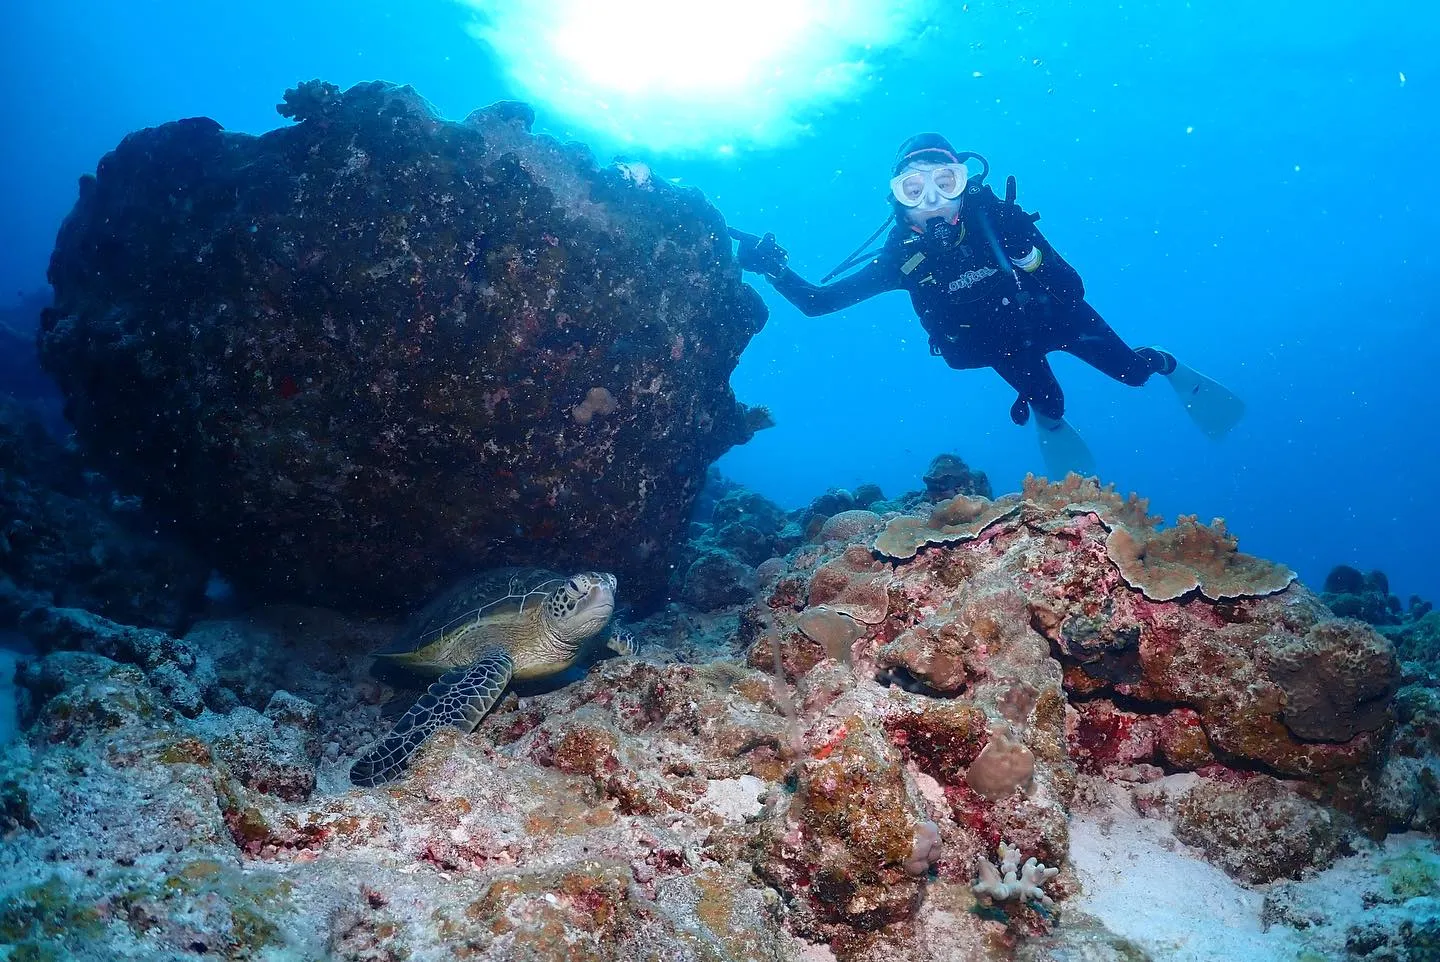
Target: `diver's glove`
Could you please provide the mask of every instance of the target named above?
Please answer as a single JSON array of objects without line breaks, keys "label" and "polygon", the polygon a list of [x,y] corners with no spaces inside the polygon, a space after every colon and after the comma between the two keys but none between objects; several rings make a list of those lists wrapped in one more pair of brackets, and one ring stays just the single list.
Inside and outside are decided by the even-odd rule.
[{"label": "diver's glove", "polygon": [[1023,426],[1028,422],[1030,415],[1030,404],[1024,396],[1019,396],[1013,404],[1010,410],[1010,416],[1012,421],[1019,426]]},{"label": "diver's glove", "polygon": [[742,269],[763,274],[773,280],[784,274],[788,266],[788,252],[777,244],[774,233],[768,233],[761,237],[733,229],[728,232],[738,242],[737,257]]},{"label": "diver's glove", "polygon": [[[1028,213],[1016,203],[997,201],[987,208],[987,212],[996,228],[1006,240],[1006,245],[1012,255],[1018,257],[1028,251],[1030,245],[1027,239],[1035,232],[1035,224],[1040,215]],[[1018,249],[1023,244],[1024,250]]]}]

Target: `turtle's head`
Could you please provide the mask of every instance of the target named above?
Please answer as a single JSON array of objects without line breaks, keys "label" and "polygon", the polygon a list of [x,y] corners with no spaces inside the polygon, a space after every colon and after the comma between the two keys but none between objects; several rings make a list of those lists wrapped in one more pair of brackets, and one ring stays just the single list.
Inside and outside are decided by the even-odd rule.
[{"label": "turtle's head", "polygon": [[574,575],[552,593],[545,606],[545,617],[565,641],[577,645],[604,629],[614,612],[617,580],[613,574],[600,572],[586,572]]}]

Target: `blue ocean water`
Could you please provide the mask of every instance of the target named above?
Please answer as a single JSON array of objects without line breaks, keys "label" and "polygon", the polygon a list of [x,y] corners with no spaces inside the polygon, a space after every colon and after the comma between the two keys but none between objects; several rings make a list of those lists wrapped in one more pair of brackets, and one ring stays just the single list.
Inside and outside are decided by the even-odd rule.
[{"label": "blue ocean water", "polygon": [[[1437,147],[1440,11],[1409,1],[1366,12],[1331,0],[1266,6],[1223,0],[1211,3],[984,3],[935,5],[910,41],[875,52],[845,98],[795,115],[806,129],[772,144],[674,152],[615,142],[602,125],[537,106],[539,130],[593,143],[602,162],[618,151],[647,161],[659,175],[701,188],[736,227],[776,233],[798,271],[816,280],[883,219],[885,183],[896,145],[913,132],[933,129],[990,158],[995,186],[1014,173],[1023,206],[1042,212],[1040,227],[1084,276],[1091,301],[1131,344],[1158,343],[1245,396],[1250,410],[1239,430],[1217,444],[1197,433],[1163,384],[1127,389],[1065,356],[1054,357],[1072,420],[1096,453],[1102,479],[1150,497],[1154,511],[1225,517],[1244,549],[1289,563],[1315,586],[1335,562],[1385,569],[1396,593],[1440,597],[1435,371],[1440,370]],[[23,0],[3,13],[0,71],[11,107],[0,147],[1,299],[39,288],[56,227],[75,198],[75,180],[132,129],[202,114],[230,128],[260,133],[283,122],[272,110],[285,88],[315,76],[346,86],[374,78],[411,83],[450,118],[492,101],[524,95],[513,68],[465,32],[470,12],[452,3],[197,4],[166,0],[126,4]],[[759,281],[773,314],[732,378],[740,399],[772,408],[779,425],[721,459],[722,471],[791,507],[832,486],[877,480],[889,494],[912,488],[935,452],[956,451],[1006,492],[1042,465],[1033,434],[1008,422],[1011,391],[990,371],[952,372],[929,352],[904,294],[889,294],[829,318],[805,319]],[[781,76],[761,97],[786,98],[808,78]],[[747,29],[762,38],[772,17],[753,15]]]}]

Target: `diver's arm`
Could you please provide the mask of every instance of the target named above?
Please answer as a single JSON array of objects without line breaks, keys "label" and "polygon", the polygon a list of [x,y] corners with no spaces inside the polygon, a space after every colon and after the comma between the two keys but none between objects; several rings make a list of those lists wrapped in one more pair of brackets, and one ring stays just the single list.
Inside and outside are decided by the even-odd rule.
[{"label": "diver's arm", "polygon": [[857,272],[832,284],[821,286],[810,283],[788,268],[778,275],[770,278],[772,285],[789,302],[807,316],[815,317],[845,309],[876,295],[899,288],[898,273],[883,255],[873,259]]},{"label": "diver's arm", "polygon": [[1003,209],[999,218],[1003,245],[1013,267],[1018,271],[1028,274],[1051,295],[1063,303],[1071,304],[1082,300],[1085,294],[1083,280],[1075,269],[1063,259],[1038,229],[1029,215],[1011,203]]}]

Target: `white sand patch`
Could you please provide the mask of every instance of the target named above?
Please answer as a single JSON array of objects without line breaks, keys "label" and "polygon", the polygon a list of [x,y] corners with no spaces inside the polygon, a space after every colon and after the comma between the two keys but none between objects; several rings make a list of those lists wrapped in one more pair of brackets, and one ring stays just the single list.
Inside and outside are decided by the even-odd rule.
[{"label": "white sand patch", "polygon": [[1108,928],[1139,943],[1159,962],[1211,962],[1220,958],[1235,962],[1265,962],[1294,959],[1301,944],[1293,930],[1276,928],[1264,933],[1261,924],[1262,892],[1243,887],[1216,868],[1191,856],[1169,833],[1165,823],[1117,811],[1076,816],[1071,822],[1071,856],[1085,892],[1074,906],[1101,919]]},{"label": "white sand patch", "polygon": [[[1076,815],[1071,821],[1071,857],[1085,892],[1069,905],[1098,917],[1109,929],[1140,944],[1158,962],[1294,962],[1303,950],[1323,958],[1344,958],[1346,930],[1366,917],[1365,897],[1384,891],[1387,882],[1377,867],[1380,862],[1419,848],[1433,851],[1436,843],[1420,835],[1395,836],[1302,881],[1246,888],[1201,859],[1171,836],[1167,823],[1120,809]],[[1267,892],[1283,888],[1285,897],[1310,923],[1302,932],[1283,924],[1263,925],[1262,910]]]},{"label": "white sand patch", "polygon": [[730,822],[738,822],[758,814],[763,809],[759,797],[766,789],[766,783],[752,775],[743,775],[736,778],[710,780],[700,802]]}]

